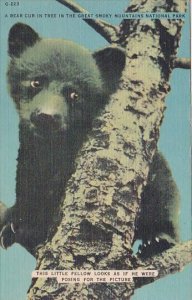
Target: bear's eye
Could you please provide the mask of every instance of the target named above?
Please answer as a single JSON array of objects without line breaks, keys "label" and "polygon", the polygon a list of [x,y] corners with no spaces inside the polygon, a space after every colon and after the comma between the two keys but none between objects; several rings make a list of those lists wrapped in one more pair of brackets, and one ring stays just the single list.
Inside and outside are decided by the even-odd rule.
[{"label": "bear's eye", "polygon": [[78,98],[78,94],[76,92],[72,92],[70,95],[70,99],[73,100],[75,100],[75,102]]},{"label": "bear's eye", "polygon": [[39,80],[34,80],[30,82],[30,86],[33,88],[39,88],[40,86],[41,85]]}]

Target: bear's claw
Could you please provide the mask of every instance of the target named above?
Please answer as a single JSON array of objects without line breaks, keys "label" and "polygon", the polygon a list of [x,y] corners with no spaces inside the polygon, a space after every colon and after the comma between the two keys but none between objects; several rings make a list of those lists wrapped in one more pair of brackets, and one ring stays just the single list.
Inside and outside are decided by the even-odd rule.
[{"label": "bear's claw", "polygon": [[15,235],[16,231],[14,227],[14,225],[11,221],[11,226],[10,224],[12,232],[13,232]]},{"label": "bear's claw", "polygon": [[0,245],[2,248],[6,250],[6,248],[4,244],[4,240],[3,235],[0,239]]},{"label": "bear's claw", "polygon": [[143,244],[139,246],[137,256],[141,258],[142,259],[146,259],[154,255],[159,254],[175,245],[175,243],[171,241],[169,241],[165,238],[157,237],[156,238],[143,242]]},{"label": "bear's claw", "polygon": [[15,241],[15,231],[13,223],[9,223],[9,224],[4,225],[0,233],[0,246],[4,249],[6,249],[12,245]]}]

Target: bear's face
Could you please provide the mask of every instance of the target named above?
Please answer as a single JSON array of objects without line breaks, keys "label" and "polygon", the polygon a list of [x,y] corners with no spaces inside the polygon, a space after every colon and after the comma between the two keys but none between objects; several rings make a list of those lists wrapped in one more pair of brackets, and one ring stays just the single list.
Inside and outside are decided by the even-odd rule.
[{"label": "bear's face", "polygon": [[[103,102],[110,92],[104,77],[109,71],[109,52],[118,54],[121,58],[124,57],[123,51],[117,48],[114,50],[102,50],[93,55],[86,49],[70,41],[55,39],[41,39],[35,31],[25,24],[18,23],[11,28],[9,35],[9,52],[11,59],[8,71],[8,81],[11,95],[15,102],[20,118],[20,123],[22,124],[35,134],[44,137],[57,134],[55,132],[66,132],[70,128],[89,128],[92,120],[95,115],[102,106]],[[103,56],[107,58],[105,64]],[[118,69],[113,72],[119,73]]]},{"label": "bear's face", "polygon": [[100,73],[94,59],[89,51],[71,42],[60,40],[40,40],[33,46],[24,51],[19,58],[15,58],[11,63],[8,71],[11,94],[16,103],[21,122],[25,122],[34,131],[39,134],[49,134],[58,130],[65,130],[70,126],[86,126],[90,121],[94,113],[94,109],[101,101],[104,96]]}]

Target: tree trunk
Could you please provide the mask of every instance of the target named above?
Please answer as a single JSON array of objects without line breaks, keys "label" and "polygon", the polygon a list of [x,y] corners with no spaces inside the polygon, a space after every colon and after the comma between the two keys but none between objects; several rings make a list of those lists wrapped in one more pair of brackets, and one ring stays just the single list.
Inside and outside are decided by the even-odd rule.
[{"label": "tree trunk", "polygon": [[[120,25],[115,44],[122,46],[126,49],[126,65],[120,81],[118,90],[112,96],[101,116],[94,121],[93,129],[78,156],[76,171],[69,181],[61,207],[63,218],[54,235],[37,252],[37,269],[41,270],[88,269],[136,269],[139,265],[140,261],[133,257],[131,248],[134,240],[135,222],[140,209],[140,201],[143,188],[147,183],[149,165],[156,150],[159,136],[159,129],[162,122],[165,108],[165,98],[170,89],[168,82],[179,42],[182,20],[159,20],[142,19],[138,20],[124,20]],[[105,300],[128,299],[134,293],[134,289],[142,285],[136,281],[131,284],[85,284],[59,285],[55,278],[38,278],[33,281],[28,294],[28,299],[52,299],[57,300],[62,299],[98,299]],[[185,1],[175,0],[170,1],[162,0],[132,0],[127,12],[185,12]],[[152,266],[156,266],[154,257]],[[190,251],[186,251],[188,258]],[[144,263],[143,268],[149,265]],[[166,263],[162,268],[166,268]],[[62,0],[58,2],[66,2]]]}]

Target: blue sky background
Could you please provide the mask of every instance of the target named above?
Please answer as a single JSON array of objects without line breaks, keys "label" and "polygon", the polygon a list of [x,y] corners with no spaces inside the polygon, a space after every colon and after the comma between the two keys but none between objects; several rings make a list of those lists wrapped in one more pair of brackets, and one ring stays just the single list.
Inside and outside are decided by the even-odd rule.
[{"label": "blue sky background", "polygon": [[[5,13],[21,13],[25,14],[48,13],[70,13],[70,11],[54,0],[28,0],[26,1],[22,0],[19,7],[5,7],[5,1],[1,1],[0,14],[1,12],[1,28],[0,34],[1,38],[0,59],[1,70],[0,83],[0,141],[1,145],[0,150],[0,199],[10,207],[15,201],[15,180],[17,151],[19,146],[18,141],[18,118],[13,104],[8,94],[6,82],[6,70],[8,61],[7,50],[7,39],[9,30],[12,25],[19,21],[26,23],[33,27],[42,36],[52,38],[63,38],[73,40],[83,45],[92,50],[104,47],[108,44],[104,39],[80,19],[69,19],[31,18],[29,16],[22,18],[5,18]],[[191,238],[191,206],[190,143],[190,74],[188,70],[181,70],[175,69],[171,78],[171,84],[172,88],[167,100],[167,108],[164,121],[161,130],[159,147],[168,160],[180,190],[181,196],[181,236],[183,241]],[[26,299],[26,292],[30,284],[31,278],[31,272],[35,267],[35,260],[27,251],[18,245],[15,245],[6,251],[0,249],[0,299],[5,300],[22,300]],[[192,269],[188,266],[183,272],[172,275],[136,291],[133,300],[150,300],[154,299],[159,300],[188,300],[192,298],[191,277],[192,279]],[[83,7],[94,13],[112,13],[117,12],[122,13],[124,8],[127,7],[128,1],[102,0],[97,1],[91,0],[77,0]],[[180,44],[179,55],[185,57],[189,57],[190,53],[190,49],[189,18],[187,17],[182,33],[181,46]],[[120,19],[107,21],[119,24]]]}]

